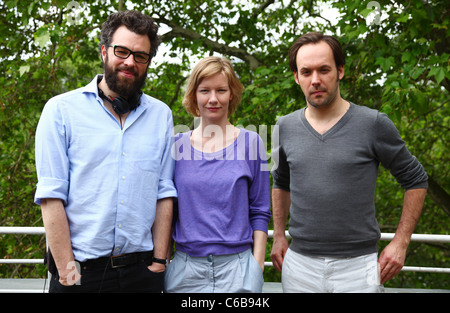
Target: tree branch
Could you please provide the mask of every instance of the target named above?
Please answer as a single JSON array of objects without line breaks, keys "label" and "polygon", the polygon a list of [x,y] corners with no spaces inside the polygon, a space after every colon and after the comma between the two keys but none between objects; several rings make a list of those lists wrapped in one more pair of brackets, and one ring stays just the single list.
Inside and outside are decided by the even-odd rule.
[{"label": "tree branch", "polygon": [[443,209],[446,214],[450,216],[450,196],[432,177],[428,177],[428,194],[435,203],[442,209]]},{"label": "tree branch", "polygon": [[163,42],[167,42],[174,38],[180,37],[194,41],[201,41],[204,47],[220,53],[226,55],[234,56],[248,63],[253,71],[260,66],[261,62],[254,56],[250,54],[246,51],[242,49],[229,46],[209,39],[196,32],[182,27],[178,25],[171,21],[167,20],[163,18],[155,18],[156,22],[165,24],[173,29],[160,37]]},{"label": "tree branch", "polygon": [[274,3],[274,0],[268,0],[262,4],[257,8],[255,8],[252,14],[255,18],[269,6]]},{"label": "tree branch", "polygon": [[180,90],[187,78],[188,77],[182,77],[178,82],[175,90],[174,95],[171,100],[169,104],[168,104],[172,109],[173,105],[178,98]]}]

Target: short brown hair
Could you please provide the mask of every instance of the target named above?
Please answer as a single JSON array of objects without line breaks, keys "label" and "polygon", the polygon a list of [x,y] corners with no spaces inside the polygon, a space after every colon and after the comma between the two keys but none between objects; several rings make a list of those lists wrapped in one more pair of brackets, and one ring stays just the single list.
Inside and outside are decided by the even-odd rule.
[{"label": "short brown hair", "polygon": [[316,44],[322,41],[326,42],[332,49],[335,62],[337,68],[345,65],[345,56],[343,52],[342,48],[338,40],[334,37],[317,32],[311,32],[304,35],[297,39],[290,49],[289,54],[289,65],[290,69],[294,72],[298,71],[296,60],[298,50],[304,45],[314,43],[312,44]]},{"label": "short brown hair", "polygon": [[232,65],[228,59],[215,56],[211,56],[201,60],[194,68],[189,78],[187,89],[182,102],[185,107],[187,112],[197,117],[200,116],[196,98],[196,90],[203,79],[207,78],[219,73],[224,74],[228,81],[232,96],[233,96],[228,107],[228,117],[232,115],[241,101],[242,95],[244,88],[236,75]]},{"label": "short brown hair", "polygon": [[140,35],[147,35],[150,40],[150,57],[153,58],[156,54],[161,41],[157,33],[159,28],[152,18],[137,11],[121,11],[111,14],[103,24],[100,36],[100,47],[109,45],[114,34],[117,29],[122,26],[126,26],[128,30]]}]

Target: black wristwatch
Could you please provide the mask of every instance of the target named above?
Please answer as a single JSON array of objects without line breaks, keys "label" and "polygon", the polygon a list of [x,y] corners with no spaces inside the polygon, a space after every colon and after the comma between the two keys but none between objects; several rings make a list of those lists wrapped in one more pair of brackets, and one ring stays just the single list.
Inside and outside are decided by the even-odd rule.
[{"label": "black wristwatch", "polygon": [[162,264],[166,266],[167,260],[168,259],[161,259],[153,257],[152,260],[154,262]]}]

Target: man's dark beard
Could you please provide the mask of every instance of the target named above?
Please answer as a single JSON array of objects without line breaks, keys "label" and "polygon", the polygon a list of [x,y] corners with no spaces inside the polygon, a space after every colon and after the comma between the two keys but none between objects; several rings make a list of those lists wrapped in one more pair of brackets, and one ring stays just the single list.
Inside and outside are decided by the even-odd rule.
[{"label": "man's dark beard", "polygon": [[[110,90],[125,98],[129,98],[135,95],[144,86],[147,75],[147,68],[141,76],[135,76],[134,81],[130,82],[125,78],[120,79],[118,72],[113,70],[112,66],[109,66],[108,57],[106,57],[104,65],[104,72],[105,80]],[[127,71],[132,71],[136,74],[132,69]]]}]

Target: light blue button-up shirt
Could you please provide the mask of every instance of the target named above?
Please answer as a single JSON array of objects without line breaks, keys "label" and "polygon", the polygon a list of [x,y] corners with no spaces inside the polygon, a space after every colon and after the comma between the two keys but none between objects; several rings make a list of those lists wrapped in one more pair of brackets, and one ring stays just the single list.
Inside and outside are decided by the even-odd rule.
[{"label": "light blue button-up shirt", "polygon": [[178,196],[173,183],[174,161],[171,152],[173,137],[173,123],[171,111],[165,104],[147,95],[142,96],[140,106],[129,114],[123,128],[113,115],[109,112],[98,95],[97,77],[85,87],[54,97],[47,102],[42,113],[36,132],[36,163],[38,182],[34,202],[39,205],[42,198],[58,198],[63,200],[69,223],[73,250],[75,259],[82,262],[86,260],[111,255],[153,250],[153,243],[151,230],[155,217],[157,199]]}]

